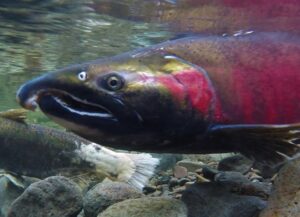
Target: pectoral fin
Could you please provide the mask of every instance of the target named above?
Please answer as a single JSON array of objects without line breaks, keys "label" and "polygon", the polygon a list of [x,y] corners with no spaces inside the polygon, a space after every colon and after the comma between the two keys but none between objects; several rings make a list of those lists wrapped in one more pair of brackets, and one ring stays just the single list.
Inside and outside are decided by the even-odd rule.
[{"label": "pectoral fin", "polygon": [[6,171],[1,169],[0,172],[0,178],[2,177],[6,177],[13,185],[22,189],[25,189],[24,180],[22,177],[22,176],[15,174],[16,173]]},{"label": "pectoral fin", "polygon": [[19,122],[25,123],[26,118],[28,111],[24,109],[11,109],[6,111],[0,112],[0,117],[12,120]]},{"label": "pectoral fin", "polygon": [[248,157],[255,160],[268,164],[276,164],[281,163],[290,158],[294,155],[300,151],[300,122],[299,124],[285,125],[217,125],[211,128],[209,133],[213,143],[217,143],[231,146],[232,150],[239,152]]}]

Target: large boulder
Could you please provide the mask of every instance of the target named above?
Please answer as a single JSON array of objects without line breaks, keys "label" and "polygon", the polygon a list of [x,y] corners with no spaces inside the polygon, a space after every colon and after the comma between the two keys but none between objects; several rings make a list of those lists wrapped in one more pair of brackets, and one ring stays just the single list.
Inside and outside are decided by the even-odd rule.
[{"label": "large boulder", "polygon": [[99,214],[98,217],[187,217],[187,211],[186,207],[182,201],[178,200],[169,198],[161,197],[144,197],[146,198],[132,199],[127,200],[115,204],[106,209],[103,213]]},{"label": "large boulder", "polygon": [[7,217],[54,217],[74,217],[78,215],[82,208],[82,196],[80,188],[72,181],[64,177],[60,176],[53,176],[41,181],[34,183],[28,187],[20,197],[15,200],[12,204],[9,212]]},{"label": "large boulder", "polygon": [[143,196],[142,192],[125,183],[117,182],[108,182],[108,181],[96,185],[90,190],[87,193],[84,197],[84,209],[85,217],[95,217],[101,212],[111,205],[124,200],[132,198],[138,198]]},{"label": "large boulder", "polygon": [[260,217],[300,217],[300,157],[299,157],[287,163],[279,172],[274,184],[272,193],[269,199],[267,208],[260,214]]},{"label": "large boulder", "polygon": [[252,217],[256,215],[266,206],[266,202],[258,197],[252,196],[239,195],[231,192],[223,186],[216,183],[197,183],[186,189],[182,196],[182,200],[186,205],[188,209],[188,216],[191,217]]}]

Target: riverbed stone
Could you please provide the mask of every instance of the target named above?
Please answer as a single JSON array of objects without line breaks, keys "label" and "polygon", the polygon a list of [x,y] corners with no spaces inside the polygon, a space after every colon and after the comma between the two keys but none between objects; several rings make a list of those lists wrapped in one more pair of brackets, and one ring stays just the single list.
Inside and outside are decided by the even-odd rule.
[{"label": "riverbed stone", "polygon": [[188,172],[193,172],[197,170],[198,169],[202,168],[205,164],[202,162],[197,162],[185,159],[184,160],[178,161],[176,165],[181,166],[186,168]]},{"label": "riverbed stone", "polygon": [[247,173],[252,167],[253,165],[253,161],[249,159],[242,155],[235,155],[223,159],[219,162],[218,166],[218,170],[223,171],[232,171],[239,172],[243,174]]},{"label": "riverbed stone", "polygon": [[219,172],[219,173],[215,175],[215,182],[225,187],[231,191],[231,192],[235,192],[239,194],[253,196],[257,196],[266,199],[269,197],[271,190],[271,184],[267,182],[254,182],[249,179],[243,175],[239,172],[233,172],[229,171],[231,172]]},{"label": "riverbed stone", "polygon": [[78,215],[82,208],[82,197],[80,188],[74,182],[69,179],[65,177],[59,176],[53,176],[41,181],[36,182],[32,184],[26,189],[22,195],[15,200],[12,204],[9,212],[7,217],[54,217],[74,217]]},{"label": "riverbed stone", "polygon": [[132,199],[127,200],[115,204],[106,209],[103,213],[99,214],[98,217],[187,217],[187,209],[185,205],[182,201],[175,199],[163,197],[144,197],[146,198]]},{"label": "riverbed stone", "polygon": [[257,215],[262,209],[266,207],[266,202],[258,197],[252,196],[239,195],[231,192],[223,186],[216,183],[197,183],[187,188],[184,192],[183,191],[182,200],[186,205],[188,209],[188,216],[191,217],[252,217]]},{"label": "riverbed stone", "polygon": [[180,154],[152,154],[152,156],[159,159],[159,164],[156,168],[156,173],[158,173],[162,171],[167,171],[165,170],[171,169],[175,166],[178,161],[182,160],[182,155]]},{"label": "riverbed stone", "polygon": [[111,205],[124,200],[134,198],[138,198],[143,196],[142,192],[125,183],[119,182],[104,182],[98,184],[88,191],[83,200],[85,217],[95,217],[101,212]]},{"label": "riverbed stone", "polygon": [[273,190],[269,199],[267,208],[261,212],[260,217],[300,217],[300,183],[299,179],[300,175],[300,157],[297,158],[289,162],[279,171],[278,175],[275,180]]},{"label": "riverbed stone", "polygon": [[187,177],[188,176],[188,172],[186,168],[185,167],[176,165],[173,170],[174,176],[175,177],[180,179],[181,178]]}]

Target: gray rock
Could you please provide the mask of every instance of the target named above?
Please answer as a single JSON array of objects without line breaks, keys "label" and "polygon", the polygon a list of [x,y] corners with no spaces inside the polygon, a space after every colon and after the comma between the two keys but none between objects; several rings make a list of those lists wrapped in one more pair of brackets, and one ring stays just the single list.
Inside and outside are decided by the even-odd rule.
[{"label": "gray rock", "polygon": [[156,167],[156,171],[157,173],[163,171],[167,171],[165,170],[171,169],[175,166],[178,161],[182,160],[182,155],[178,154],[152,154],[153,157],[158,158],[159,158],[160,162],[158,166]]},{"label": "gray rock", "polygon": [[86,217],[95,217],[101,212],[111,205],[124,200],[132,198],[138,198],[143,196],[142,192],[141,192],[129,185],[125,183],[117,182],[106,182],[95,185],[90,191],[86,192],[88,193],[84,196],[84,212]]},{"label": "gray rock", "polygon": [[154,186],[145,186],[143,189],[143,193],[145,194],[149,194],[155,192],[156,191],[156,187]]},{"label": "gray rock", "polygon": [[27,187],[34,182],[39,181],[39,180],[40,179],[23,176],[16,176],[15,174],[9,173],[4,173],[0,175],[0,217],[6,217],[8,213],[8,211],[13,201],[22,194]]},{"label": "gray rock", "polygon": [[168,184],[170,181],[171,177],[168,175],[162,175],[158,177],[157,176],[157,180],[155,184],[157,185]]},{"label": "gray rock", "polygon": [[204,166],[202,170],[202,171],[204,178],[208,179],[213,181],[215,178],[215,177],[219,172],[219,171],[210,167],[206,166]]},{"label": "gray rock", "polygon": [[191,217],[251,217],[255,216],[266,206],[266,202],[259,198],[254,196],[245,196],[239,195],[232,193],[227,189],[222,186],[215,183],[204,183],[198,184],[198,183],[191,186],[183,193],[182,198],[188,209],[188,216]]},{"label": "gray rock", "polygon": [[242,183],[245,183],[250,182],[247,178],[240,173],[238,172],[219,172],[215,175],[214,180],[215,181],[221,183],[224,185],[238,185]]},{"label": "gray rock", "polygon": [[178,161],[177,164],[179,166],[185,167],[188,171],[189,172],[193,172],[200,168],[202,168],[205,164],[202,162],[198,162],[187,160],[180,160],[182,161]]},{"label": "gray rock", "polygon": [[254,168],[259,170],[260,172],[260,174],[263,178],[268,179],[266,178],[271,178],[278,172],[281,167],[271,166],[273,165],[267,165],[259,162],[255,162],[253,166]]},{"label": "gray rock", "polygon": [[29,186],[19,198],[14,201],[8,214],[8,217],[51,217],[74,217],[78,215],[82,208],[82,197],[80,188],[72,181],[64,177],[60,176],[53,176],[41,181],[36,182]]},{"label": "gray rock", "polygon": [[178,180],[178,184],[181,186],[185,185],[187,182],[190,182],[190,179],[186,178],[181,178],[183,179]]},{"label": "gray rock", "polygon": [[83,209],[77,216],[78,217],[85,217]]},{"label": "gray rock", "polygon": [[231,191],[240,194],[252,196],[257,196],[266,199],[269,197],[271,190],[271,185],[270,183],[258,182],[253,182],[251,181],[240,173],[238,172],[219,172],[219,173],[215,175],[215,182],[225,187]]},{"label": "gray rock", "polygon": [[169,198],[159,197],[146,197],[148,198],[131,199],[115,204],[106,209],[103,213],[99,214],[98,217],[187,217],[187,211],[186,207],[182,201],[178,200]]},{"label": "gray rock", "polygon": [[220,154],[185,154],[183,155],[183,159],[186,159],[192,161],[200,161],[204,163],[205,164],[209,164],[213,162],[218,162],[225,158],[226,158],[233,155],[232,153],[224,153]]},{"label": "gray rock", "polygon": [[223,159],[219,162],[218,169],[218,170],[223,171],[232,171],[239,172],[243,174],[247,173],[251,168],[253,165],[253,161],[247,158],[242,155],[236,155]]},{"label": "gray rock", "polygon": [[169,188],[172,188],[179,184],[179,180],[177,178],[173,177],[172,179],[171,177],[169,184]]}]

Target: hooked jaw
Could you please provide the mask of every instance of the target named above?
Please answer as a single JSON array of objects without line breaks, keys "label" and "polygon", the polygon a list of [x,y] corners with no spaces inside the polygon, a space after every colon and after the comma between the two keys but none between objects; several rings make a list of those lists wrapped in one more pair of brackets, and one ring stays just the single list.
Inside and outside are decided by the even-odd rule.
[{"label": "hooked jaw", "polygon": [[129,128],[124,126],[120,122],[124,115],[132,114],[129,119],[135,123],[140,121],[136,113],[129,111],[127,107],[119,100],[108,94],[103,94],[99,91],[93,90],[77,83],[72,83],[72,81],[67,79],[65,81],[57,79],[55,74],[47,74],[45,75],[30,81],[21,86],[17,93],[16,97],[19,104],[23,107],[30,110],[34,110],[38,107],[49,117],[63,126],[76,132],[81,129],[84,128],[103,130],[123,131]]},{"label": "hooked jaw", "polygon": [[38,106],[37,102],[38,100],[38,91],[36,87],[37,80],[40,80],[40,78],[38,78],[33,80],[32,80],[22,85],[18,90],[16,95],[16,99],[19,104],[26,109],[34,111]]},{"label": "hooked jaw", "polygon": [[[142,130],[141,126],[143,121],[137,112],[121,100],[112,95],[78,84],[68,80],[62,81],[63,80],[56,81],[54,76],[43,77],[32,80],[21,86],[17,93],[17,100],[21,106],[27,109],[33,110],[38,106],[42,112],[55,122],[69,130],[74,132],[79,135],[95,142],[106,143],[119,149],[126,138],[124,135],[135,133]],[[115,135],[119,135],[120,139],[116,139]]]},{"label": "hooked jaw", "polygon": [[60,86],[56,87],[49,82],[48,84],[44,81],[43,76],[28,82],[21,86],[17,92],[17,102],[23,107],[29,110],[35,110],[39,106],[44,113],[52,115],[55,114],[55,116],[65,113],[67,113],[83,117],[99,118],[104,119],[115,119],[111,111],[104,107],[95,103],[89,102],[74,96],[70,93],[66,91],[60,89]]},{"label": "hooked jaw", "polygon": [[36,95],[34,95],[29,98],[25,100],[22,100],[22,98],[19,93],[19,92],[18,90],[16,99],[19,104],[23,107],[28,110],[32,110],[33,111],[38,107],[37,100],[38,96]]}]

